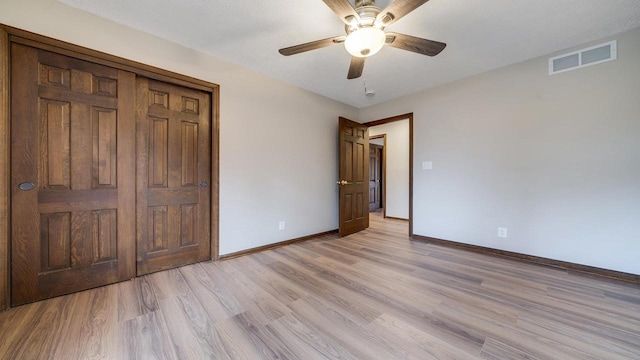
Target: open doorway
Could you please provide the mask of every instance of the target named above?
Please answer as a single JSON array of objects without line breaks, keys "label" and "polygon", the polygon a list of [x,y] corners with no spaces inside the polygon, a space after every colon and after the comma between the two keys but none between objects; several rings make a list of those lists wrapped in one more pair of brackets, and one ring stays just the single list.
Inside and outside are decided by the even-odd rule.
[{"label": "open doorway", "polygon": [[[370,206],[370,211],[381,211],[384,218],[400,219],[409,221],[409,236],[413,235],[412,217],[413,193],[412,175],[413,171],[413,113],[401,115],[365,123],[368,128],[370,143],[370,184],[369,188]],[[376,186],[376,175],[378,175],[380,196],[380,210],[376,208],[375,196],[378,190]],[[379,175],[375,173],[374,161],[380,161]],[[372,151],[378,151],[376,145],[380,146],[380,158],[376,158]]]},{"label": "open doorway", "polygon": [[386,134],[370,136],[369,145],[369,212],[381,212],[385,217],[385,207],[384,193],[385,183],[384,179],[385,169],[384,162],[386,157],[384,154],[385,150]]}]

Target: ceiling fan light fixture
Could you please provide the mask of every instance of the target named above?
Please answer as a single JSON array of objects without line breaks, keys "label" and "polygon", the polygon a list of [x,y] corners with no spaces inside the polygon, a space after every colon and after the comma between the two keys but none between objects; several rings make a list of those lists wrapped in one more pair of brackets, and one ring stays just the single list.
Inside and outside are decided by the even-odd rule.
[{"label": "ceiling fan light fixture", "polygon": [[355,30],[348,35],[344,43],[346,49],[352,56],[359,57],[368,57],[373,55],[379,51],[385,44],[386,38],[384,31],[376,27],[364,27]]},{"label": "ceiling fan light fixture", "polygon": [[385,33],[386,27],[396,22],[428,1],[429,0],[388,0],[391,2],[383,9],[378,7],[375,0],[322,0],[340,19],[344,24],[344,30],[348,36],[336,36],[332,38],[323,39],[279,49],[279,53],[285,56],[297,54],[326,47],[344,42],[345,48],[351,56],[347,79],[355,79],[362,76],[366,58],[378,53],[385,45],[399,49],[429,56],[436,56],[446,47],[445,43],[393,32]]}]

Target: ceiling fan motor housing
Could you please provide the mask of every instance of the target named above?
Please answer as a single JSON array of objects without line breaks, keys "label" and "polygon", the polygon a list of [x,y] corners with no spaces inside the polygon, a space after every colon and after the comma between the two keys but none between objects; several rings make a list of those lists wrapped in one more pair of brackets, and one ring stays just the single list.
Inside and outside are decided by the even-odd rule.
[{"label": "ceiling fan motor housing", "polygon": [[375,0],[356,0],[355,3],[355,7],[356,9],[363,6],[375,6]]},{"label": "ceiling fan motor housing", "polygon": [[376,18],[381,11],[381,8],[376,7],[373,0],[360,0],[356,2],[356,7],[355,9],[358,14],[360,18],[360,22],[353,22],[345,27],[347,34],[349,34],[354,31],[360,28],[366,27],[375,26],[381,29],[385,29],[381,24],[376,24]]}]

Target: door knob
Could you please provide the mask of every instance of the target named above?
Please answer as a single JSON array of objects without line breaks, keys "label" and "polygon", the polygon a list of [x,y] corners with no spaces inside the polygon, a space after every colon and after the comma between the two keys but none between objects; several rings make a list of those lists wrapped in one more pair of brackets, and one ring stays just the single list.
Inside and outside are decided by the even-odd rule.
[{"label": "door knob", "polygon": [[345,185],[349,184],[349,182],[345,180],[340,180],[342,181],[337,181],[337,184],[341,185]]},{"label": "door knob", "polygon": [[206,181],[201,181],[200,184],[201,187],[206,187],[208,186],[208,182]]}]

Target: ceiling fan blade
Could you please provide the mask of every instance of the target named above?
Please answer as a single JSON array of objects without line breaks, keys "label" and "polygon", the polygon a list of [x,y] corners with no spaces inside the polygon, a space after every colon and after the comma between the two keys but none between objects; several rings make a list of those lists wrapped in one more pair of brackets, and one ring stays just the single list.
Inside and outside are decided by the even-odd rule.
[{"label": "ceiling fan blade", "polygon": [[447,45],[444,43],[412,36],[398,33],[390,33],[386,33],[387,39],[386,45],[397,48],[421,54],[429,56],[434,56],[439,54]]},{"label": "ceiling fan blade", "polygon": [[376,22],[381,24],[385,26],[389,25],[398,20],[419,7],[425,3],[430,0],[395,0],[384,9],[380,12],[376,18]]},{"label": "ceiling fan blade", "polygon": [[310,42],[289,47],[285,48],[279,50],[279,53],[286,56],[297,54],[308,51],[322,48],[341,43],[345,42],[345,36],[336,36],[338,37],[329,38]]},{"label": "ceiling fan blade", "polygon": [[352,57],[350,65],[348,74],[347,79],[352,79],[359,78],[362,74],[364,68],[365,58],[363,57],[354,57],[356,56]]},{"label": "ceiling fan blade", "polygon": [[358,14],[348,0],[323,0],[326,5],[346,24],[349,25],[355,21],[359,22],[360,18]]}]

